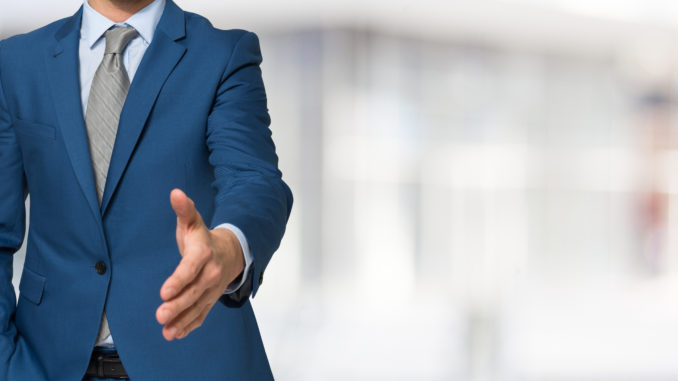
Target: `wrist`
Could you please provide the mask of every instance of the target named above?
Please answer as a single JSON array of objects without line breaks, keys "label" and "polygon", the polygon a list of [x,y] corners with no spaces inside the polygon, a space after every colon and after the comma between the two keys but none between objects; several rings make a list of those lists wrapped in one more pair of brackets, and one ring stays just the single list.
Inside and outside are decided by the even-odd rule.
[{"label": "wrist", "polygon": [[230,268],[234,270],[234,278],[243,272],[245,267],[245,260],[241,245],[236,235],[231,230],[224,228],[217,228],[209,231],[216,251],[222,254],[228,264],[230,262]]}]

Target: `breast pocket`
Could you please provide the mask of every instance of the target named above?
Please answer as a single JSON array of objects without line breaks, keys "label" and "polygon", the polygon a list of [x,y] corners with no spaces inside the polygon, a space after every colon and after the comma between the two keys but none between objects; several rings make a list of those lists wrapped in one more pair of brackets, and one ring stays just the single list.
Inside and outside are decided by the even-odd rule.
[{"label": "breast pocket", "polygon": [[53,140],[56,139],[56,128],[50,125],[32,122],[21,120],[16,120],[13,125],[14,125],[15,131],[19,134],[29,138],[41,138]]}]

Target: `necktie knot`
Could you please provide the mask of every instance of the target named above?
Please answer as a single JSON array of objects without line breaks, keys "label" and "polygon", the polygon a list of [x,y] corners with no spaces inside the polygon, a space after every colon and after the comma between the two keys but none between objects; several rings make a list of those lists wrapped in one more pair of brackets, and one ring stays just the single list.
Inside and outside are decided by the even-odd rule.
[{"label": "necktie knot", "polygon": [[113,29],[111,29],[105,32],[105,42],[106,40],[105,54],[121,54],[129,43],[132,40],[138,36],[138,32],[132,27],[120,27]]}]

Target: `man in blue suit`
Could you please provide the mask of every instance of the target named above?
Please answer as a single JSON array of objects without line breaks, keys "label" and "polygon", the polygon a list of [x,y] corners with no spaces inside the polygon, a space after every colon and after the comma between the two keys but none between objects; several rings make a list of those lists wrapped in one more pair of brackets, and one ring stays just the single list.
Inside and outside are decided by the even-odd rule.
[{"label": "man in blue suit", "polygon": [[[203,17],[182,11],[172,0],[87,0],[75,15],[32,32],[0,41],[0,380],[72,380],[128,377],[137,380],[261,380],[273,379],[248,296],[255,296],[270,258],[281,242],[293,198],[278,169],[260,68],[261,58],[257,36],[243,30],[217,30]],[[26,217],[24,202],[29,193],[31,202],[26,259],[20,283],[18,304],[11,284],[13,255],[23,243]]]}]

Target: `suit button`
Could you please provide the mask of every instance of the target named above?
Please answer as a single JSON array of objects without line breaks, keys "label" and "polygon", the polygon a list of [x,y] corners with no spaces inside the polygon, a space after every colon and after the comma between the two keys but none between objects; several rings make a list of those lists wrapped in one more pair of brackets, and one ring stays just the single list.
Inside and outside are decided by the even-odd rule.
[{"label": "suit button", "polygon": [[260,286],[263,282],[263,277],[264,273],[262,273],[264,272],[260,273],[259,280],[259,284]]},{"label": "suit button", "polygon": [[107,267],[105,263],[101,261],[100,261],[95,264],[95,269],[98,274],[101,275],[105,274]]}]

